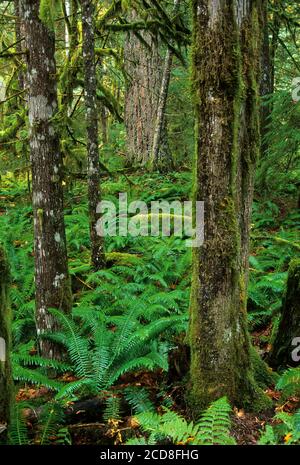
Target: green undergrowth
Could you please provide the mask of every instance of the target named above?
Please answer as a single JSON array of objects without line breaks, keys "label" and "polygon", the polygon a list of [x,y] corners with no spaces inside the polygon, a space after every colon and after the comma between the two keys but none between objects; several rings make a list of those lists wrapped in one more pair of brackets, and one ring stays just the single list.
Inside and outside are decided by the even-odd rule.
[{"label": "green undergrowth", "polygon": [[[167,373],[174,348],[178,350],[178,334],[184,335],[187,329],[191,268],[191,252],[183,239],[176,237],[110,237],[105,239],[107,269],[96,272],[92,271],[89,261],[89,234],[87,220],[86,186],[82,181],[65,187],[65,217],[68,245],[69,265],[74,296],[73,312],[69,319],[57,312],[63,332],[48,336],[64,346],[68,356],[64,362],[48,362],[37,355],[38,343],[34,320],[33,239],[33,217],[27,185],[8,177],[2,184],[0,190],[0,215],[1,241],[6,249],[11,268],[12,280],[10,295],[14,317],[13,326],[13,367],[17,389],[26,384],[47,387],[56,403],[75,401],[92,396],[105,395],[104,417],[120,419],[129,404],[133,413],[156,412],[157,405],[164,405],[166,409],[177,409],[168,392],[172,386],[162,386],[163,394],[159,395],[144,387],[131,386],[119,392],[117,387],[123,376],[138,371]],[[255,201],[253,215],[248,306],[250,328],[255,330],[271,325],[276,328],[290,260],[299,252],[299,238],[300,214],[290,207],[284,209],[275,202]],[[170,175],[151,174],[118,176],[104,179],[102,187],[103,197],[118,205],[118,192],[128,192],[128,201],[143,200],[148,205],[155,200],[189,200],[190,173],[183,172]],[[254,364],[260,384],[264,387],[278,382],[273,373],[267,371],[256,359]],[[155,438],[162,434],[173,414],[166,410],[161,419],[155,416]],[[278,385],[284,391],[293,392],[297,371]],[[261,441],[266,442],[278,439],[281,432],[267,428]],[[66,444],[69,439],[61,421],[56,433]],[[151,417],[139,420],[146,432]],[[145,432],[145,439],[137,438],[138,442],[150,440]],[[174,435],[174,441],[180,441],[180,434]],[[57,374],[49,377],[49,368]],[[287,424],[287,418],[280,418],[283,424]],[[178,419],[178,427],[186,420]],[[39,441],[47,441],[46,434]],[[50,416],[58,414],[55,409]],[[272,337],[272,331],[265,342]]]}]

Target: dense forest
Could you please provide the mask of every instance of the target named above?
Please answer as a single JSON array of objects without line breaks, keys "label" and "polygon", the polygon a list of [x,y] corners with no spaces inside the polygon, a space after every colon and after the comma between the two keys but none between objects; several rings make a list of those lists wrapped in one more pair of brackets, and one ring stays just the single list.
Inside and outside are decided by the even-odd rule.
[{"label": "dense forest", "polygon": [[186,446],[191,445],[300,445],[300,3],[296,0],[13,0],[0,2],[0,445]]}]

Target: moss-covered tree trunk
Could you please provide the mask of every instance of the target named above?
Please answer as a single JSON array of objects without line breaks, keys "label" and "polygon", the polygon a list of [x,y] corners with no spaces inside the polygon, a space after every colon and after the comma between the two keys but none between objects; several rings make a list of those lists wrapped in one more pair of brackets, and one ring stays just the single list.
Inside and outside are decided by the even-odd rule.
[{"label": "moss-covered tree trunk", "polygon": [[12,398],[11,394],[12,392],[12,384],[10,360],[10,312],[8,304],[8,298],[7,294],[9,277],[9,271],[7,262],[2,248],[0,248],[0,444],[6,442],[7,438],[7,429],[10,418],[10,410]]},{"label": "moss-covered tree trunk", "polygon": [[100,166],[99,159],[98,126],[97,87],[95,55],[94,16],[94,5],[92,0],[81,0],[82,16],[82,27],[83,41],[82,46],[84,70],[84,93],[86,113],[87,147],[87,167],[88,189],[89,217],[91,249],[91,258],[94,269],[98,270],[104,267],[105,261],[103,246],[103,238],[97,234],[96,225],[101,215],[97,211],[97,207],[100,201]]},{"label": "moss-covered tree trunk", "polygon": [[[56,119],[58,110],[55,53],[55,37],[50,25],[44,24],[39,17],[39,1],[25,0],[21,2],[23,23],[27,52],[27,70],[29,90],[28,106],[29,110],[30,148],[32,175],[32,196],[34,216],[35,283],[36,289],[36,322],[38,335],[48,332],[53,332],[58,328],[57,321],[49,311],[49,308],[56,308],[68,312],[71,307],[71,293],[67,262],[67,254],[63,207],[63,189],[62,184],[63,164],[58,125]],[[49,358],[61,357],[60,348],[51,342],[41,339],[40,346],[42,355]]]},{"label": "moss-covered tree trunk", "polygon": [[246,302],[248,266],[249,231],[253,186],[254,169],[260,146],[259,123],[259,92],[261,32],[261,2],[242,0],[193,0],[193,82],[197,122],[196,126],[195,199],[205,201],[205,244],[193,251],[193,275],[191,299],[190,333],[191,355],[191,387],[189,399],[192,411],[197,415],[203,406],[225,394],[235,405],[253,407],[253,401],[259,399],[261,394],[254,383],[250,352],[251,345],[247,327]]},{"label": "moss-covered tree trunk", "polygon": [[270,365],[275,368],[285,368],[289,366],[300,366],[300,259],[292,260],[289,268],[286,292],[283,302],[281,317],[270,355],[269,360]]}]

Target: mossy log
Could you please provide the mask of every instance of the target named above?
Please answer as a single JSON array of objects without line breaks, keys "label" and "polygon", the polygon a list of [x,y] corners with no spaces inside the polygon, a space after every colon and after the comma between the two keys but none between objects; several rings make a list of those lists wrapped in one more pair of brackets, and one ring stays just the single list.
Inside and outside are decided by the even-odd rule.
[{"label": "mossy log", "polygon": [[283,302],[281,316],[278,328],[274,340],[273,346],[270,354],[269,361],[270,365],[274,368],[285,368],[289,366],[300,366],[300,259],[296,259],[291,261],[289,268],[287,281],[286,292]]},{"label": "mossy log", "polygon": [[7,436],[7,429],[9,422],[10,415],[11,397],[12,388],[10,358],[10,313],[8,305],[8,293],[9,271],[5,255],[3,249],[0,248],[0,444],[6,442]]}]

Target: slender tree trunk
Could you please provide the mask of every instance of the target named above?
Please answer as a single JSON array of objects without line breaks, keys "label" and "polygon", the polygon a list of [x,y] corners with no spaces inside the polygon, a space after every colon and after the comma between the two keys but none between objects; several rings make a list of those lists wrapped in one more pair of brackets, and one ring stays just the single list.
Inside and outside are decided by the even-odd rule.
[{"label": "slender tree trunk", "polygon": [[[160,96],[163,70],[163,63],[159,53],[159,48],[158,39],[146,32],[140,34],[142,40],[134,32],[130,32],[127,37],[125,44],[124,51],[126,70],[129,76],[129,81],[126,89],[124,117],[127,136],[128,163],[137,165],[140,164],[144,166],[150,164],[152,153],[155,126],[157,119],[159,96]],[[159,159],[169,159],[171,158],[167,137],[167,131],[166,118],[164,117],[161,124],[160,134]],[[135,21],[138,14],[133,10],[130,19]],[[144,40],[148,45],[147,47],[143,42]]]},{"label": "slender tree trunk", "polygon": [[105,263],[103,245],[103,238],[98,235],[96,229],[96,224],[100,217],[97,211],[97,206],[100,201],[100,175],[98,131],[98,118],[97,95],[96,96],[97,86],[95,55],[94,18],[94,5],[92,0],[81,0],[82,14],[82,24],[83,42],[82,46],[84,71],[84,82],[85,88],[84,90],[86,113],[87,147],[88,169],[88,192],[89,210],[90,232],[92,263],[95,269],[102,269]]},{"label": "slender tree trunk", "polygon": [[285,368],[289,366],[299,366],[300,360],[300,260],[293,260],[290,265],[288,275],[286,294],[283,303],[280,322],[269,359],[270,365],[275,368]]},{"label": "slender tree trunk", "polygon": [[[151,168],[154,169],[158,168],[163,167],[167,164],[167,161],[163,159],[160,159],[160,147],[162,142],[165,121],[165,113],[167,101],[173,58],[173,53],[169,48],[166,54],[164,71],[163,72],[162,82],[157,111],[156,122],[154,128],[154,133],[152,150],[151,159]],[[169,168],[173,167],[172,166],[172,158],[168,160]]]},{"label": "slender tree trunk", "polygon": [[68,58],[70,46],[71,24],[70,20],[71,10],[71,4],[70,0],[64,0],[63,3],[64,12],[65,18],[65,45],[66,55]]},{"label": "slender tree trunk", "polygon": [[[16,50],[18,53],[23,52],[24,56],[20,55],[19,60],[20,65],[18,71],[18,82],[19,90],[25,92],[19,96],[18,101],[19,108],[24,107],[24,101],[27,110],[27,101],[26,103],[27,96],[26,89],[27,91],[28,86],[26,72],[24,71],[25,57],[24,25],[22,20],[21,9],[21,0],[14,0],[15,25],[15,36],[17,44],[16,46]],[[23,155],[27,162],[26,164],[27,166],[26,170],[27,184],[28,193],[31,194],[31,170],[29,160],[29,148],[26,144],[26,149],[24,146]]]},{"label": "slender tree trunk", "polygon": [[78,5],[77,0],[67,0],[62,3],[64,10],[64,17],[65,21],[64,28],[64,40],[66,57],[63,69],[60,75],[59,88],[60,97],[59,106],[59,110],[62,120],[61,140],[62,139],[68,142],[63,145],[63,157],[67,166],[68,166],[68,161],[73,158],[73,154],[72,150],[73,146],[74,130],[72,126],[72,108],[74,88],[77,87],[77,77],[80,70],[79,34],[78,21]]},{"label": "slender tree trunk", "polygon": [[[78,9],[77,0],[72,0],[72,2],[66,1],[64,10],[65,20],[65,39],[66,59],[63,71],[61,74],[59,86],[61,94],[61,106],[60,110],[66,119],[69,116],[73,99],[73,91],[76,84],[77,75],[79,70],[79,58],[78,49],[79,37],[77,13]],[[70,19],[67,14],[72,14]]]},{"label": "slender tree trunk", "polygon": [[6,443],[7,439],[7,429],[10,419],[10,411],[12,400],[12,382],[10,358],[11,349],[10,340],[11,336],[10,317],[10,313],[8,303],[8,293],[9,271],[7,262],[2,248],[0,248],[0,444]]},{"label": "slender tree trunk", "polygon": [[[15,23],[15,32],[16,48],[16,52],[20,53],[23,51],[22,40],[22,31],[20,15],[20,0],[14,0],[14,13],[16,18]],[[23,91],[25,85],[24,80],[24,74],[22,68],[18,71],[18,77],[19,89]],[[20,58],[20,62],[22,62],[22,58]]]},{"label": "slender tree trunk", "polygon": [[[65,82],[62,82],[62,87],[64,90],[64,95],[62,99],[62,103],[66,104],[69,111],[73,100],[73,91],[76,86],[76,80],[80,68],[79,61],[80,55],[78,46],[79,44],[79,32],[78,19],[77,15],[79,6],[77,0],[73,0],[71,1],[66,1],[66,6],[65,43],[67,58],[65,66]],[[68,14],[72,16],[67,17]]]},{"label": "slender tree trunk", "polygon": [[191,376],[191,391],[189,399],[192,410],[198,415],[200,410],[210,402],[225,395],[236,405],[254,407],[254,400],[262,401],[262,393],[255,384],[250,356],[251,345],[247,327],[246,302],[248,265],[249,230],[255,162],[260,148],[259,125],[259,70],[261,39],[261,2],[244,0],[193,0],[194,41],[193,46],[193,82],[196,105],[196,136],[197,144],[195,166],[195,199],[205,201],[205,238],[203,247],[193,249],[193,274],[190,312]]},{"label": "slender tree trunk", "polygon": [[[22,14],[28,55],[27,60],[29,91],[29,103],[30,148],[31,156],[33,205],[34,215],[35,278],[36,292],[36,322],[38,335],[57,330],[58,326],[57,321],[49,312],[48,308],[57,308],[69,313],[71,306],[71,297],[70,282],[68,273],[66,241],[63,211],[63,199],[62,176],[63,167],[58,130],[55,118],[57,111],[57,98],[55,48],[55,39],[54,34],[39,18],[39,1],[25,0],[22,3]],[[52,343],[41,338],[40,347],[42,355],[49,358],[55,358],[60,357],[60,349]]]},{"label": "slender tree trunk", "polygon": [[105,144],[108,142],[108,117],[106,109],[104,105],[102,103],[100,108],[101,120],[101,127],[102,143]]},{"label": "slender tree trunk", "polygon": [[271,30],[272,34],[270,46],[270,58],[271,80],[271,93],[275,92],[274,91],[275,83],[275,65],[276,53],[278,48],[279,40],[279,36],[281,25],[281,19],[279,14],[276,10],[276,4],[277,0],[275,0],[275,2],[273,14],[273,19],[271,25]]},{"label": "slender tree trunk", "polygon": [[[268,94],[274,94],[275,78],[275,61],[281,22],[279,14],[274,9],[271,25],[269,28],[268,7],[270,0],[263,0],[263,32],[262,60],[261,63],[262,67],[260,93],[262,97]],[[268,132],[268,124],[269,124],[272,111],[272,103],[267,104],[261,106],[261,165],[262,165],[259,183],[258,187],[263,191],[268,191],[267,177],[268,173],[268,163],[264,163],[265,158],[268,156],[268,144],[266,140],[266,136]],[[269,33],[271,30],[271,40],[269,37]]]},{"label": "slender tree trunk", "polygon": [[273,91],[273,84],[272,79],[273,73],[271,64],[270,47],[269,31],[268,20],[268,0],[262,0],[263,22],[263,40],[262,44],[261,65],[261,71],[260,94],[262,98],[261,111],[261,157],[266,156],[268,151],[268,145],[265,138],[268,130],[268,125],[270,121],[271,109],[271,104],[265,102],[264,97],[270,95]]},{"label": "slender tree trunk", "polygon": [[[158,168],[161,166],[163,169],[168,164],[170,169],[173,165],[171,156],[168,160],[161,159],[163,160],[159,160],[161,142],[162,143],[164,134],[165,116],[169,87],[171,75],[173,59],[173,54],[170,48],[168,48],[166,54],[159,98],[158,103],[157,114],[154,128],[153,147],[152,145],[151,165],[152,169]],[[179,8],[180,0],[174,0],[174,14],[176,14]],[[165,155],[170,155],[170,151],[167,151]]]}]

